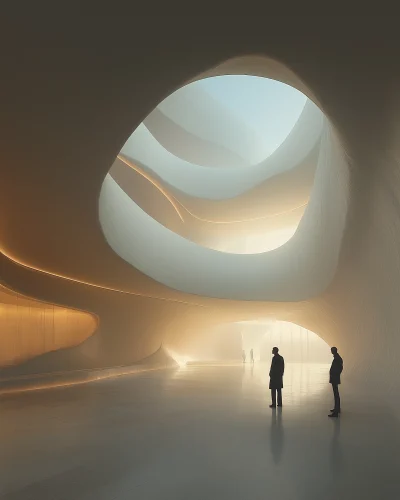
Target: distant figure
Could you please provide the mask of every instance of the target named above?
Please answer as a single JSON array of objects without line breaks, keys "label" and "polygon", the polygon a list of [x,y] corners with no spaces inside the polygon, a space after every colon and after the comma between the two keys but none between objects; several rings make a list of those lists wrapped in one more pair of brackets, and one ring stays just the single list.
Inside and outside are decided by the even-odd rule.
[{"label": "distant figure", "polygon": [[[279,350],[276,346],[272,350],[273,357],[269,374],[270,378],[270,382],[269,387],[271,390],[272,403],[270,406],[270,408],[282,407],[282,390],[283,386],[284,364],[284,358],[279,354]],[[278,395],[278,405],[276,405],[276,392]]]},{"label": "distant figure", "polygon": [[246,354],[244,349],[242,352],[242,355],[243,363],[246,363]]},{"label": "distant figure", "polygon": [[331,352],[334,358],[330,370],[330,377],[329,382],[332,386],[334,397],[334,409],[331,410],[329,417],[337,417],[341,411],[340,398],[338,386],[341,382],[341,374],[343,370],[343,361],[341,357],[338,353],[337,347],[332,347]]},{"label": "distant figure", "polygon": [[254,356],[253,349],[251,349],[250,352],[250,357],[251,363],[255,364],[254,363]]}]

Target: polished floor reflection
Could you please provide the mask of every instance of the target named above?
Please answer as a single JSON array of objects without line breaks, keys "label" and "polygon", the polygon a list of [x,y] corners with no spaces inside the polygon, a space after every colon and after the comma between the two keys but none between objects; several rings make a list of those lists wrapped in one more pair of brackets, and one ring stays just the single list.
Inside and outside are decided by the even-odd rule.
[{"label": "polished floor reflection", "polygon": [[338,499],[373,499],[400,498],[400,423],[391,413],[344,383],[342,387],[343,413],[339,420],[327,419],[327,412],[333,406],[326,365],[288,365],[285,373],[284,406],[282,410],[269,409],[268,365],[243,366],[209,367],[187,367],[177,370],[153,372],[73,387],[5,396],[0,398],[0,498],[12,500],[123,500],[238,499],[323,500]]}]

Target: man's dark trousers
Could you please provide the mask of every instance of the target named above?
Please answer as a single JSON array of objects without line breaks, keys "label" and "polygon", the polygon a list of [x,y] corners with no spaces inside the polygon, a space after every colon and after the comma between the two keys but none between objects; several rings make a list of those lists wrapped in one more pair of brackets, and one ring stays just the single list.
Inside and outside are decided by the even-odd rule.
[{"label": "man's dark trousers", "polygon": [[333,391],[335,404],[334,407],[334,412],[336,413],[340,412],[340,397],[339,393],[338,384],[332,383],[332,387]]},{"label": "man's dark trousers", "polygon": [[278,406],[282,406],[282,389],[280,388],[276,389],[271,389],[271,391],[272,405],[276,406],[277,401],[276,400],[276,392],[278,395]]}]

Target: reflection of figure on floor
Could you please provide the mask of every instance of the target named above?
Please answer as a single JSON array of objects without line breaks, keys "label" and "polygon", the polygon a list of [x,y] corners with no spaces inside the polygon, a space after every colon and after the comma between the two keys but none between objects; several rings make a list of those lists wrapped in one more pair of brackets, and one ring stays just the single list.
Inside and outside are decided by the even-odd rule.
[{"label": "reflection of figure on floor", "polygon": [[269,374],[270,378],[270,382],[269,387],[271,391],[272,404],[269,406],[272,408],[276,408],[276,392],[278,395],[278,406],[281,407],[282,405],[282,390],[283,386],[284,364],[284,358],[278,354],[279,350],[276,346],[272,349],[273,357]]},{"label": "reflection of figure on floor", "polygon": [[284,432],[282,424],[282,410],[279,408],[277,412],[273,412],[272,417],[270,431],[270,441],[271,451],[275,464],[279,463],[282,457],[284,441]]},{"label": "reflection of figure on floor", "polygon": [[242,355],[243,363],[247,362],[246,361],[246,355],[245,350],[242,351]]},{"label": "reflection of figure on floor", "polygon": [[329,382],[332,386],[334,397],[334,408],[329,416],[330,417],[337,417],[341,411],[340,397],[339,392],[338,386],[341,382],[341,374],[343,370],[343,361],[341,357],[338,353],[337,347],[332,347],[331,352],[334,358],[330,370],[330,377]]},{"label": "reflection of figure on floor", "polygon": [[334,480],[336,480],[341,471],[343,458],[342,453],[340,439],[340,419],[336,419],[338,420],[333,420],[334,427],[332,436],[330,454],[330,463],[332,476]]},{"label": "reflection of figure on floor", "polygon": [[252,348],[250,351],[250,359],[251,363],[254,363],[254,353]]},{"label": "reflection of figure on floor", "polygon": [[254,374],[254,364],[252,364],[251,367],[251,378],[253,378]]}]

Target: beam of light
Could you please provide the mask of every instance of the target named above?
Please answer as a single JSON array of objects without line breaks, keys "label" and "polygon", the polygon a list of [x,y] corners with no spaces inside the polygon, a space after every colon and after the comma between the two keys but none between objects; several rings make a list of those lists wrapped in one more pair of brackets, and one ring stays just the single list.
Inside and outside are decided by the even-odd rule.
[{"label": "beam of light", "polygon": [[116,157],[119,159],[125,164],[151,183],[170,203],[183,223],[185,221],[177,205],[179,204],[186,212],[194,218],[202,222],[213,224],[232,224],[243,223],[272,218],[290,213],[306,206],[308,201],[296,207],[281,212],[250,218],[230,221],[214,220],[205,219],[191,212],[185,205],[166,190],[161,182],[155,180],[141,168],[132,162],[128,160],[122,155],[120,154]]},{"label": "beam of light", "polygon": [[194,361],[191,357],[179,354],[176,352],[168,348],[165,348],[169,356],[181,367],[185,367],[188,363]]},{"label": "beam of light", "polygon": [[193,302],[189,302],[173,298],[164,297],[136,292],[129,291],[118,289],[89,282],[45,270],[45,269],[28,265],[21,261],[16,257],[5,251],[4,247],[0,247],[0,253],[10,261],[19,266],[30,271],[35,272],[60,279],[70,282],[83,285],[102,290],[107,291],[150,299],[178,303],[186,305],[204,308],[209,307],[205,305]]}]

